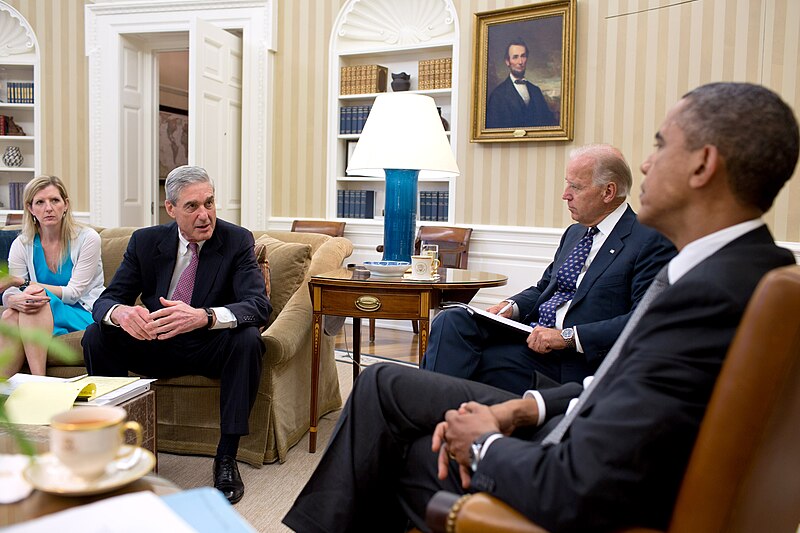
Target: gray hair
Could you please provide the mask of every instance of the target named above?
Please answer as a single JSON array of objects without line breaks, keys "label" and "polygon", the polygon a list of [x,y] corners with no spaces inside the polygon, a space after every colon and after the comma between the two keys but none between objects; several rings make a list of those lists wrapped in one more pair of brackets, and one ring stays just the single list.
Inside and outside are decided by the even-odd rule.
[{"label": "gray hair", "polygon": [[203,167],[184,165],[174,168],[168,175],[166,179],[165,186],[166,199],[173,205],[177,205],[180,194],[185,187],[196,183],[209,183],[214,191],[214,183]]},{"label": "gray hair", "polygon": [[685,105],[676,116],[676,122],[684,134],[686,149],[695,150],[705,145],[714,145],[724,161],[732,193],[741,201],[758,208],[763,212],[768,211],[783,185],[792,175],[798,159],[799,138],[797,121],[790,107],[774,92],[762,86],[746,83],[711,83],[692,90],[683,97]]},{"label": "gray hair", "polygon": [[594,186],[603,186],[611,182],[617,184],[617,197],[627,197],[632,187],[632,176],[630,168],[623,155],[617,148],[607,144],[589,144],[572,150],[569,155],[571,161],[583,156],[591,157],[594,161],[592,179]]}]

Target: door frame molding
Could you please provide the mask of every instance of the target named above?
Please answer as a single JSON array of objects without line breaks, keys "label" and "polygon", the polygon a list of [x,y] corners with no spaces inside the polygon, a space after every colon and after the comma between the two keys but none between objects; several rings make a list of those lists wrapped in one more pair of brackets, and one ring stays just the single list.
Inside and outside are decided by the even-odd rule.
[{"label": "door frame molding", "polygon": [[122,185],[121,108],[120,89],[122,81],[119,71],[122,35],[189,31],[191,20],[198,17],[226,29],[241,29],[243,40],[242,138],[247,140],[247,147],[242,149],[241,195],[242,199],[241,225],[255,229],[267,227],[271,211],[270,201],[272,154],[272,126],[268,116],[273,104],[274,61],[277,24],[277,8],[275,0],[200,0],[188,1],[150,0],[133,2],[105,0],[85,6],[85,47],[89,67],[89,200],[92,224],[108,227],[120,226],[121,220],[120,208]]}]

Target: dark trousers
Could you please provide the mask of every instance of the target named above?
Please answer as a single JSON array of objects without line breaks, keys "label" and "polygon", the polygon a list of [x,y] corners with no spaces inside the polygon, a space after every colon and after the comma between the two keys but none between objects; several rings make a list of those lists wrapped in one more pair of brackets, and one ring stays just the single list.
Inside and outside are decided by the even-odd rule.
[{"label": "dark trousers", "polygon": [[284,523],[294,530],[306,532],[385,531],[405,531],[409,517],[414,525],[424,530],[425,507],[434,493],[441,489],[463,493],[455,463],[451,462],[450,476],[443,481],[437,478],[437,455],[431,451],[431,435],[436,425],[444,419],[445,412],[471,400],[490,405],[518,397],[511,393],[481,384],[392,364],[378,364],[367,368],[357,379],[320,463],[284,519]]},{"label": "dark trousers", "polygon": [[526,343],[527,336],[524,332],[496,324],[487,319],[477,318],[461,308],[451,308],[438,313],[432,324],[422,368],[436,372],[480,382],[520,394],[532,387],[534,374],[537,372],[560,384],[569,380],[564,370],[580,355],[573,351],[562,351],[545,354],[539,354],[529,349]]},{"label": "dark trousers", "polygon": [[215,330],[197,330],[166,340],[142,341],[133,338],[120,328],[91,324],[85,331],[82,342],[85,362],[90,375],[125,376],[131,371],[143,375],[158,378],[167,378],[188,375],[198,375],[220,379],[220,425],[222,434],[245,435],[249,432],[248,419],[258,391],[265,348],[256,327]]}]

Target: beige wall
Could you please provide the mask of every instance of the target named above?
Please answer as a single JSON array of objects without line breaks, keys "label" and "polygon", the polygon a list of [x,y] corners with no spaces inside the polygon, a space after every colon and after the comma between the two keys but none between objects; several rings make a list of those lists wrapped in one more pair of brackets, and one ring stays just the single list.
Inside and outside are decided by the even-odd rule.
[{"label": "beige wall", "polygon": [[[462,174],[457,187],[456,222],[460,224],[518,225],[561,228],[571,221],[559,198],[567,153],[572,147],[591,142],[609,142],[621,148],[635,170],[651,149],[653,136],[668,108],[688,90],[705,82],[724,80],[749,81],[765,84],[780,93],[797,111],[800,101],[800,3],[796,0],[700,0],[685,2],[670,0],[578,0],[575,142],[469,144],[469,115],[471,104],[469,90],[461,91],[457,158]],[[275,110],[275,145],[273,216],[324,217],[327,94],[328,44],[339,6],[345,3],[319,0],[280,1]],[[473,13],[511,6],[536,3],[532,0],[454,0],[460,24],[460,88],[471,87]],[[785,188],[767,218],[778,240],[800,241],[800,179]],[[636,169],[634,190],[637,194],[642,175]]]},{"label": "beige wall", "polygon": [[[764,84],[778,91],[796,109],[800,108],[800,2],[793,0],[697,0],[689,3],[670,0],[578,0],[578,16],[575,141],[571,143],[507,143],[471,144],[468,140],[470,90],[463,90],[460,106],[458,161],[462,174],[458,186],[456,217],[457,223],[564,227],[570,220],[559,198],[566,155],[571,147],[589,142],[609,142],[620,147],[635,168],[649,152],[653,135],[667,109],[688,89],[713,80],[745,80]],[[345,0],[279,0],[274,111],[273,215],[285,217],[325,217],[327,78],[328,45],[334,21]],[[40,42],[42,66],[43,171],[60,175],[68,183],[76,210],[88,210],[88,156],[87,63],[84,50],[83,0],[6,0],[29,20]],[[535,2],[531,0],[455,0],[461,30],[460,87],[470,88],[472,48],[472,13]],[[778,240],[800,241],[800,180],[796,179],[782,193],[767,218]],[[636,184],[642,181],[637,171]]]}]

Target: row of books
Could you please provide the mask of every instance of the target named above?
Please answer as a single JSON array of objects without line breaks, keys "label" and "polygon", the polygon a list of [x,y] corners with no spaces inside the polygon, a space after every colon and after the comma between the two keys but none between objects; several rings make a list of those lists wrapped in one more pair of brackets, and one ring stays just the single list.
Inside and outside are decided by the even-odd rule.
[{"label": "row of books", "polygon": [[449,191],[420,191],[419,196],[420,200],[419,211],[419,219],[422,221],[448,221],[449,199]]},{"label": "row of books", "polygon": [[33,82],[14,82],[10,81],[6,83],[6,89],[5,102],[10,103],[19,103],[30,104],[34,103],[34,86]]},{"label": "row of books", "polygon": [[419,90],[426,90],[448,88],[452,87],[452,58],[444,58],[440,59],[419,60],[418,86]]},{"label": "row of books", "polygon": [[340,95],[361,94],[366,94],[383,92],[387,91],[388,67],[377,65],[362,65],[341,67]]},{"label": "row of books", "polygon": [[375,206],[375,190],[337,190],[337,218],[349,218],[370,219],[374,218]]},{"label": "row of books", "polygon": [[24,182],[9,182],[8,186],[9,190],[9,209],[14,210],[19,210],[23,209],[23,193],[26,183]]},{"label": "row of books", "polygon": [[344,106],[340,108],[340,134],[360,134],[362,131],[371,110],[372,105],[361,105],[357,106]]}]

